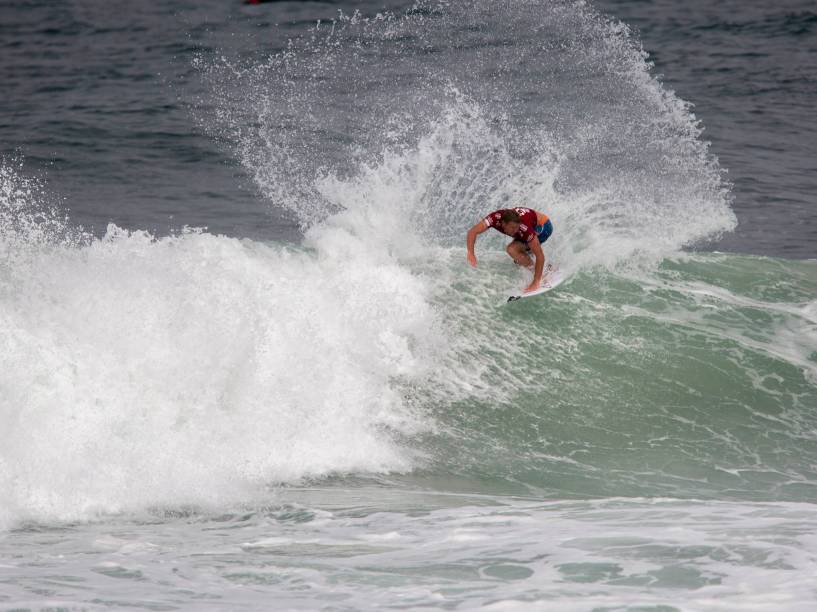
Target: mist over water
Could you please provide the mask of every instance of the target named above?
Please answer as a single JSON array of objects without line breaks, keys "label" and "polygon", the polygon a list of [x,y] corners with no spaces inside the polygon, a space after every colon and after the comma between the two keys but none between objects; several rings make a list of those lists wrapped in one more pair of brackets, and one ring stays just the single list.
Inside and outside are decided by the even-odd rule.
[{"label": "mist over water", "polygon": [[[817,269],[814,262],[696,251],[736,226],[730,186],[689,105],[659,83],[629,28],[581,2],[422,3],[392,12],[342,13],[296,30],[287,43],[262,54],[198,48],[187,85],[193,123],[234,159],[253,182],[260,205],[298,227],[285,241],[258,240],[189,227],[164,233],[109,223],[104,233],[79,227],[55,185],[8,157],[0,165],[0,496],[1,559],[14,549],[41,554],[30,528],[63,557],[44,561],[49,569],[71,564],[73,578],[115,602],[179,606],[234,604],[255,609],[272,593],[291,607],[321,607],[334,598],[353,609],[390,606],[532,608],[546,601],[556,609],[674,602],[679,591],[704,608],[713,600],[766,606],[775,599],[770,584],[788,580],[790,603],[806,607],[815,555],[811,506],[817,494]],[[482,235],[476,271],[464,262],[464,231],[492,209],[528,204],[551,215],[555,230],[544,251],[568,276],[568,282],[547,297],[506,305],[505,296],[525,281],[505,255],[500,235]],[[22,606],[87,602],[64,585],[38,596],[49,580],[16,563],[0,590]],[[115,581],[148,585],[123,598]],[[172,573],[156,563],[174,550]],[[740,591],[748,575],[757,589]]]},{"label": "mist over water", "polygon": [[[522,202],[549,212],[560,229],[553,238],[554,248],[571,250],[560,258],[577,264],[616,263],[641,250],[658,256],[714,237],[735,227],[727,186],[685,102],[677,99],[651,76],[642,51],[623,24],[607,20],[588,7],[572,3],[525,2],[508,4],[482,3],[420,6],[404,14],[379,13],[375,18],[344,14],[290,41],[286,49],[266,59],[199,58],[197,63],[208,86],[208,112],[198,113],[204,127],[231,143],[243,165],[273,206],[288,208],[303,227],[310,227],[336,211],[374,208],[372,223],[388,223],[387,217],[405,219],[403,232],[417,234],[429,244],[459,244],[463,227],[498,207]],[[438,60],[443,48],[448,52],[445,63]]]}]

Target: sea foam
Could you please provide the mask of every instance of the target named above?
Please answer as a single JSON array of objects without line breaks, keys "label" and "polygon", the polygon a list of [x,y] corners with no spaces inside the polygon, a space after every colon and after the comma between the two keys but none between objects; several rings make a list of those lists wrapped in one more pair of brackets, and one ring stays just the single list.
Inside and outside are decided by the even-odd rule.
[{"label": "sea foam", "polygon": [[304,249],[240,240],[193,230],[165,238],[109,226],[105,236],[80,243],[30,241],[8,225],[1,237],[5,245],[16,239],[15,259],[7,258],[0,270],[0,423],[4,439],[0,452],[0,505],[6,515],[70,518],[152,505],[219,502],[247,498],[271,484],[342,472],[381,472],[410,469],[416,457],[393,439],[425,427],[401,390],[433,365],[435,314],[427,301],[423,281],[379,251],[375,257],[354,234],[336,225]]}]

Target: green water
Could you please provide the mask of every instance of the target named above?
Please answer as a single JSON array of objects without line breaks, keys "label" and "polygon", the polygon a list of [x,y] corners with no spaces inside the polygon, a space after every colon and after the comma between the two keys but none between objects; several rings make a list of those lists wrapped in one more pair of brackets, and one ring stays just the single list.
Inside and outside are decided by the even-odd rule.
[{"label": "green water", "polygon": [[419,443],[429,455],[424,472],[429,479],[460,479],[463,487],[550,497],[641,496],[717,499],[815,501],[817,489],[817,261],[792,261],[724,254],[697,254],[663,262],[657,269],[581,273],[549,295],[504,306],[495,288],[509,272],[505,260],[492,261],[483,279],[453,287],[461,305],[445,292],[440,299],[464,322],[447,331],[465,368],[475,373],[463,397],[434,411],[439,429]]}]

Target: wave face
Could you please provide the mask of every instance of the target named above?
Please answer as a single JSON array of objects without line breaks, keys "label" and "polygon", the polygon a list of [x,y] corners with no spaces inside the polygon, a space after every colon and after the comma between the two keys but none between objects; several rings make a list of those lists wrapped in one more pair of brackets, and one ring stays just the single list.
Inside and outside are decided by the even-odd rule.
[{"label": "wave face", "polygon": [[502,310],[488,299],[493,287],[500,285],[507,265],[500,259],[487,277],[471,280],[443,302],[454,324],[451,335],[468,337],[469,348],[457,353],[480,371],[484,397],[455,402],[437,412],[447,434],[433,441],[440,461],[449,471],[507,492],[539,492],[549,497],[624,496],[662,496],[678,498],[812,501],[815,497],[817,442],[814,435],[817,419],[817,265],[816,261],[795,262],[727,254],[701,254],[667,258],[656,270],[613,274],[597,271],[578,274],[567,287],[538,300],[527,300]]},{"label": "wave face", "polygon": [[[166,238],[110,226],[100,239],[69,229],[40,187],[7,162],[1,176],[0,265],[0,423],[7,442],[0,449],[1,521],[55,517],[63,520],[154,506],[223,505],[264,498],[270,485],[350,475],[423,487],[583,497],[625,495],[802,499],[813,495],[815,376],[814,264],[737,256],[681,254],[681,250],[734,228],[729,191],[688,107],[652,77],[642,52],[623,25],[606,21],[581,3],[502,2],[419,6],[403,15],[349,16],[318,28],[264,61],[197,59],[197,67],[211,91],[196,112],[202,125],[229,144],[271,205],[288,211],[303,229],[303,244],[283,245],[236,239],[190,230]],[[504,291],[520,284],[496,235],[479,242],[480,269],[464,266],[463,232],[485,212],[520,202],[549,212],[557,229],[546,250],[572,277],[551,297],[510,306],[501,304]]]}]

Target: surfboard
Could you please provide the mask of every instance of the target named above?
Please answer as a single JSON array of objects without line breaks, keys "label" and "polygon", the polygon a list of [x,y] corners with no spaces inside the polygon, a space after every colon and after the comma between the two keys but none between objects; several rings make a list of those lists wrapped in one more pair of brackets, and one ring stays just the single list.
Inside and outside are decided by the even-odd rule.
[{"label": "surfboard", "polygon": [[518,293],[511,295],[507,298],[507,302],[515,301],[536,296],[550,291],[566,280],[564,274],[557,268],[551,264],[548,264],[539,289],[526,293],[522,290]]}]

